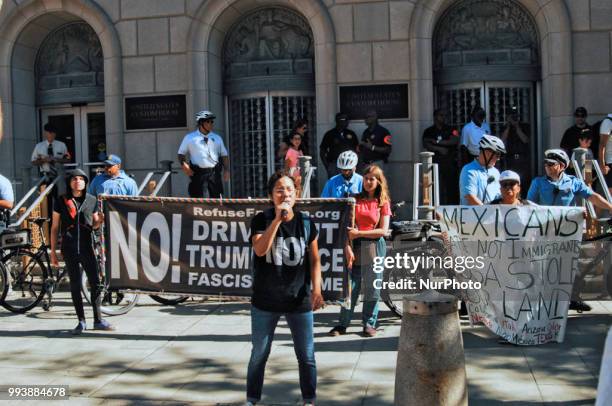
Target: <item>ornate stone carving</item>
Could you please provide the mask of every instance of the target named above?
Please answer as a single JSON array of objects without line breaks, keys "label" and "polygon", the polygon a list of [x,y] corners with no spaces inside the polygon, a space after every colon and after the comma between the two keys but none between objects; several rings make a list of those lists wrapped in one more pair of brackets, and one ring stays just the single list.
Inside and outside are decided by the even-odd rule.
[{"label": "ornate stone carving", "polygon": [[463,0],[450,7],[440,19],[434,37],[434,61],[436,68],[464,65],[493,64],[538,64],[538,37],[535,24],[529,13],[513,0]]},{"label": "ornate stone carving", "polygon": [[75,22],[61,26],[47,36],[41,45],[36,60],[36,72],[38,96],[38,102],[46,104],[68,102],[93,101],[103,100],[104,74],[104,60],[101,44],[96,34],[88,24],[83,22]]},{"label": "ornate stone carving", "polygon": [[66,24],[50,34],[44,41],[37,56],[36,69],[39,80],[39,86],[44,82],[43,78],[49,76],[64,75],[78,73],[103,73],[103,55],[100,42],[96,34],[88,24],[81,22]]},{"label": "ornate stone carving", "polygon": [[[314,55],[313,44],[313,36],[307,21],[297,13],[287,9],[274,7],[256,10],[246,16],[233,26],[226,38],[223,57],[226,74],[231,76],[232,71],[231,66],[256,62],[261,62],[263,69],[268,69],[265,62],[283,60],[312,59]],[[236,67],[232,70],[236,73]],[[285,73],[293,73],[289,71]]]}]

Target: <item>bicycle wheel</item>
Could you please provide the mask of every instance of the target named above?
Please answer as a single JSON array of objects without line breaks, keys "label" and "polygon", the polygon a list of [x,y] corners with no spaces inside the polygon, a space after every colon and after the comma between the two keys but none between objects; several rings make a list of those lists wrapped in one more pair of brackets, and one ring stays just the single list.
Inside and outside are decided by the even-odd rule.
[{"label": "bicycle wheel", "polygon": [[[393,268],[383,273],[383,283],[387,283],[392,282],[396,283],[408,279],[418,281],[419,278],[432,278],[440,277],[440,270],[434,269],[426,269],[429,275],[421,273],[413,273],[409,270],[404,268]],[[385,304],[397,317],[402,318],[403,314],[403,299],[405,295],[419,293],[421,290],[416,283],[417,289],[393,291],[392,293],[389,289],[383,289],[381,293],[381,299]],[[433,238],[424,242],[416,242],[412,245],[408,246],[405,251],[408,255],[419,256],[423,254],[434,257],[439,256],[444,256],[447,251],[442,241]],[[403,242],[408,243],[408,241]]]},{"label": "bicycle wheel", "polygon": [[[100,310],[103,314],[111,316],[120,315],[127,313],[137,304],[139,296],[137,294],[129,293],[122,293],[116,290],[109,289],[103,278],[102,285],[104,286],[100,295],[102,296],[101,301]],[[87,302],[91,304],[91,293],[89,281],[84,271],[82,273],[82,292]]]},{"label": "bicycle wheel", "polygon": [[186,296],[162,295],[149,295],[152,299],[161,304],[166,305],[177,305],[182,303],[186,301],[189,297],[190,296]]},{"label": "bicycle wheel", "polygon": [[41,301],[46,291],[45,286],[48,276],[48,270],[42,261],[36,256],[28,251],[17,250],[10,253],[3,261],[6,268],[7,282],[7,290],[5,298],[2,302],[2,306],[8,310],[15,313],[24,313],[33,308]]},{"label": "bicycle wheel", "polygon": [[3,302],[5,297],[8,290],[8,278],[4,264],[0,261],[0,303],[2,303]]}]

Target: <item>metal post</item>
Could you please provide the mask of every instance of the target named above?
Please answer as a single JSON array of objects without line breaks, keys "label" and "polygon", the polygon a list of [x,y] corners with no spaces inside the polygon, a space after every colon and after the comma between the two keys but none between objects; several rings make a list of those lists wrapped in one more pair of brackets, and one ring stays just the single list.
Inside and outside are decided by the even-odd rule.
[{"label": "metal post", "polygon": [[419,153],[422,165],[422,179],[423,195],[422,206],[418,207],[420,208],[419,219],[433,220],[433,182],[433,159],[434,153],[426,151]]},{"label": "metal post", "polygon": [[11,224],[10,227],[17,227],[23,223],[23,222],[29,215],[34,209],[36,207],[41,203],[56,185],[60,178],[56,177],[51,184],[46,187],[45,189],[39,196],[28,208],[20,218],[16,222]]},{"label": "metal post", "polygon": [[314,168],[311,165],[312,156],[300,156],[298,162],[300,168],[300,172],[302,175],[302,193],[301,198],[310,198],[310,182],[312,177],[312,173]]},{"label": "metal post", "polygon": [[168,186],[167,190],[168,190],[167,196],[172,196],[172,174],[176,173],[178,172],[173,172],[172,166],[174,161],[170,160],[161,160],[160,163],[165,171],[166,172],[170,172],[170,175],[167,181],[168,181]]},{"label": "metal post", "polygon": [[413,201],[413,220],[419,220],[419,215],[418,208],[420,204],[419,188],[420,178],[420,171],[421,163],[414,163],[413,180],[413,195],[412,193]]},{"label": "metal post", "polygon": [[404,311],[399,342],[395,386],[395,405],[448,406],[468,405],[468,394],[464,352],[459,318],[457,310],[457,300],[454,296],[431,291],[426,291],[418,294],[405,296],[403,306]]}]

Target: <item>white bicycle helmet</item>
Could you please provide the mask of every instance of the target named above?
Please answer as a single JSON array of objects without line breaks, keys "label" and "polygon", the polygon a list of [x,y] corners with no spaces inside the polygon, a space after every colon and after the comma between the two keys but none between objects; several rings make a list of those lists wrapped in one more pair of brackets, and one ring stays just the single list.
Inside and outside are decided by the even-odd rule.
[{"label": "white bicycle helmet", "polygon": [[501,154],[505,154],[506,152],[505,146],[502,140],[496,136],[490,135],[483,135],[479,142],[479,148],[484,150],[488,149]]},{"label": "white bicycle helmet", "polygon": [[209,119],[215,119],[216,117],[212,112],[205,110],[201,111],[196,114],[196,122],[198,122],[202,119],[206,120]]},{"label": "white bicycle helmet", "polygon": [[566,166],[564,167],[567,168],[570,160],[566,152],[562,149],[550,149],[545,151],[544,156],[545,154],[545,160],[554,161],[562,163]]},{"label": "white bicycle helmet", "polygon": [[343,170],[347,170],[354,169],[357,165],[358,161],[358,157],[356,153],[352,150],[348,150],[341,153],[338,157],[337,161],[337,165],[338,169]]}]

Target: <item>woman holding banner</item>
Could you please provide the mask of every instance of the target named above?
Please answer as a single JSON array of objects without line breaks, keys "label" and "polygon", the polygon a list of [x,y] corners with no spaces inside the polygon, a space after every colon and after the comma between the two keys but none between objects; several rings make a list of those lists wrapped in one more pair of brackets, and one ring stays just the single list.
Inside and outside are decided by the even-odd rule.
[{"label": "woman holding banner", "polygon": [[304,405],[313,405],[316,397],[316,384],[317,376],[314,352],[313,311],[322,307],[324,303],[321,291],[321,272],[317,238],[318,232],[307,213],[293,212],[296,196],[296,186],[293,179],[283,172],[277,172],[271,176],[268,182],[268,192],[274,206],[256,215],[251,222],[251,240],[254,254],[253,261],[253,291],[251,313],[252,337],[252,350],[247,373],[247,405],[253,405],[261,399],[265,368],[270,351],[275,329],[280,318],[284,315],[290,328],[299,365],[300,386]]},{"label": "woman holding banner", "polygon": [[[353,248],[347,247],[348,266],[351,271],[351,285],[352,289],[350,309],[341,308],[340,323],[330,331],[328,335],[335,336],[346,334],[346,330],[350,323],[363,283],[365,286],[364,290],[363,319],[363,334],[367,337],[374,337],[376,333],[376,326],[378,311],[378,304],[380,297],[380,289],[374,288],[374,280],[382,277],[382,274],[375,274],[367,264],[371,264],[373,256],[382,257],[386,256],[386,244],[384,238],[388,233],[391,213],[390,206],[390,197],[386,179],[382,170],[379,166],[373,164],[366,167],[363,174],[363,191],[356,196],[355,219],[356,227],[348,229],[348,235],[353,244]],[[353,265],[352,258],[358,258]]]},{"label": "woman holding banner", "polygon": [[70,279],[71,296],[79,322],[72,333],[76,335],[81,334],[86,328],[86,322],[81,293],[81,286],[82,281],[80,265],[85,270],[91,287],[91,301],[93,309],[95,330],[114,330],[113,326],[100,317],[100,303],[98,299],[99,292],[98,288],[99,284],[98,265],[94,254],[92,234],[103,222],[103,215],[99,212],[96,197],[85,192],[89,177],[82,170],[76,169],[68,173],[66,179],[66,194],[61,196],[54,205],[51,230],[51,250],[50,255],[51,265],[58,267],[59,263],[56,253],[58,230],[62,231],[62,239],[61,250]]}]

